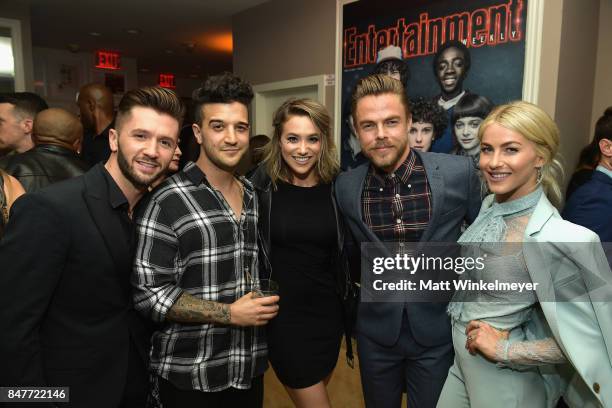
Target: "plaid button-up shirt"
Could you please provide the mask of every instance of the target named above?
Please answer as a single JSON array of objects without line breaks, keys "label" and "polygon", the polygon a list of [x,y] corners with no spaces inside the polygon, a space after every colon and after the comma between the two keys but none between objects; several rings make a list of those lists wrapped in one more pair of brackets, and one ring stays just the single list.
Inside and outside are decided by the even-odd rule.
[{"label": "plaid button-up shirt", "polygon": [[377,237],[383,242],[418,242],[430,221],[432,208],[430,187],[426,175],[425,170],[418,156],[411,150],[408,156],[395,172],[388,174],[378,170],[371,164],[367,174],[362,195],[362,208],[363,220]]},{"label": "plaid button-up shirt", "polygon": [[153,371],[179,388],[206,391],[218,391],[232,387],[240,389],[249,388],[253,377],[263,374],[267,365],[267,349],[263,329],[256,327],[241,327],[209,323],[205,324],[182,324],[166,320],[166,314],[184,292],[200,299],[229,304],[251,291],[251,279],[258,278],[257,239],[257,198],[249,181],[241,177],[244,186],[243,205],[240,219],[236,221],[233,211],[222,195],[213,189],[198,166],[190,161],[183,170],[168,179],[156,189],[139,209],[136,224],[138,242],[135,258],[133,281],[135,288],[135,307],[161,324],[152,337],[151,367]]}]

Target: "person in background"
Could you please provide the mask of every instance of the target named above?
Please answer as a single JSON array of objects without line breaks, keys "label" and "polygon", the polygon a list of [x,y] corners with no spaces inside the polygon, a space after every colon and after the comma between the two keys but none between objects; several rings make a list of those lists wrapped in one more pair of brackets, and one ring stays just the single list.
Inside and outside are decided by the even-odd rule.
[{"label": "person in background", "polygon": [[599,164],[601,156],[601,152],[599,142],[602,138],[612,139],[612,106],[610,106],[598,120],[595,129],[595,135],[592,141],[581,150],[577,167],[572,175],[568,185],[565,198],[567,203],[570,197],[576,189],[588,181],[591,177],[595,169]]},{"label": "person in background", "polygon": [[417,98],[411,102],[412,121],[409,132],[409,142],[410,148],[425,152],[430,150],[432,142],[441,136],[448,125],[448,119],[445,111],[435,102],[422,98]]},{"label": "person in background", "polygon": [[57,182],[78,176],[84,173],[89,169],[89,165],[82,160],[78,155],[81,145],[83,134],[83,128],[77,116],[65,110],[57,108],[50,108],[41,112],[35,117],[32,137],[36,146],[24,153],[8,156],[0,160],[0,166],[19,180],[27,192],[32,192]]},{"label": "person in background", "polygon": [[478,137],[478,131],[481,123],[486,118],[493,108],[493,104],[485,97],[474,94],[467,94],[454,106],[451,119],[452,131],[457,144],[451,153],[457,155],[466,156],[472,159],[474,165],[478,170],[480,151],[480,141]]},{"label": "person in background", "polygon": [[[331,119],[325,107],[312,99],[290,99],[279,107],[273,117],[274,134],[266,148],[264,161],[250,177],[259,196],[260,210],[259,229],[261,233],[260,252],[265,262],[265,274],[277,282],[280,290],[279,314],[267,327],[269,359],[277,375],[297,408],[327,408],[331,406],[326,387],[331,377],[338,358],[343,329],[350,327],[342,308],[352,286],[344,252],[344,227],[333,196],[333,181],[340,170],[331,129]],[[347,335],[347,355],[351,360],[350,331]]]},{"label": "person in background", "polygon": [[[486,289],[479,292],[476,298],[491,301],[475,301],[473,292],[457,291],[448,309],[452,324],[455,358],[438,403],[437,408],[473,408],[500,406],[543,408],[554,406],[563,390],[566,402],[573,407],[611,406],[612,388],[603,386],[612,376],[612,315],[608,307],[612,294],[612,273],[597,235],[584,227],[563,220],[556,209],[562,202],[560,183],[562,168],[558,157],[560,137],[558,127],[543,110],[530,103],[519,101],[495,108],[480,126],[479,137],[481,145],[480,169],[491,194],[485,198],[479,215],[458,241],[468,251],[475,251],[485,259],[483,266],[465,279],[475,280],[537,283],[534,290],[523,292]],[[486,258],[492,243],[506,244],[494,247],[493,257]],[[561,375],[570,383],[566,391],[561,388]]]},{"label": "person in background", "polygon": [[[433,72],[440,88],[440,93],[434,99],[447,113],[450,121],[452,117],[454,106],[470,91],[464,90],[463,85],[471,67],[471,56],[467,47],[462,43],[458,41],[448,41],[440,46],[433,59]],[[452,129],[452,122],[449,125],[441,137],[434,142],[431,149],[431,152],[450,153],[455,145]]]},{"label": "person in background", "polygon": [[577,188],[567,201],[562,214],[563,218],[569,221],[586,227],[598,234],[600,239],[605,242],[612,242],[612,107],[608,107],[601,118],[596,122],[594,139],[587,148],[594,153],[588,153],[588,155],[597,157],[597,165],[589,180]]},{"label": "person in background", "polygon": [[382,74],[390,76],[395,79],[401,81],[406,90],[410,79],[410,71],[408,65],[403,58],[401,48],[395,45],[391,45],[380,50],[377,55],[376,65],[373,71],[373,74]]},{"label": "person in background", "polygon": [[91,166],[107,160],[111,152],[109,145],[109,131],[114,126],[113,122],[114,118],[114,101],[112,91],[104,85],[97,83],[91,83],[81,87],[77,97],[77,102],[80,114],[80,118],[85,131],[82,144],[81,155],[85,161]]},{"label": "person in background", "polygon": [[32,137],[33,122],[36,115],[43,110],[48,109],[47,103],[38,95],[30,92],[16,92],[18,93],[4,94],[0,95],[0,155],[23,153],[33,148],[34,144]]},{"label": "person in background", "polygon": [[6,173],[0,168],[0,239],[1,239],[9,219],[10,210],[15,200],[25,193],[25,191],[18,180]]}]

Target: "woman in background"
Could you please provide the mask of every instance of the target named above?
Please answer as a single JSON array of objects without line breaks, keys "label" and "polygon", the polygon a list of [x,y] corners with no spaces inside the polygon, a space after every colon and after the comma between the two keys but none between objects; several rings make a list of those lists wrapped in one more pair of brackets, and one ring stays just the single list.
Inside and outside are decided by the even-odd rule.
[{"label": "woman in background", "polygon": [[[612,275],[597,235],[587,229],[563,220],[557,210],[562,200],[560,185],[561,168],[558,160],[559,132],[551,118],[536,106],[523,101],[497,107],[482,123],[479,134],[481,148],[480,169],[491,193],[484,201],[478,217],[458,240],[469,249],[489,247],[493,243],[504,243],[503,249],[510,248],[513,242],[519,243],[519,251],[503,254],[473,277],[490,281],[539,283],[535,290],[518,297],[515,292],[481,292],[480,296],[495,298],[495,302],[465,302],[465,292],[458,292],[449,307],[453,328],[453,343],[456,354],[437,407],[487,407],[494,406],[531,407],[554,407],[564,388],[563,381],[571,381],[564,398],[571,407],[612,406],[612,388],[599,386],[612,378],[612,314],[609,301],[612,297]],[[599,293],[597,298],[592,297],[596,286]]]},{"label": "woman in background", "polygon": [[0,239],[4,235],[4,231],[8,222],[10,210],[12,205],[16,199],[25,193],[25,190],[17,179],[11,176],[1,169],[0,170]]},{"label": "woman in background", "polygon": [[[268,324],[267,333],[269,359],[278,377],[297,407],[327,408],[331,405],[326,388],[337,361],[344,324],[343,301],[351,287],[348,270],[345,266],[343,251],[343,229],[333,196],[333,181],[339,170],[339,165],[331,131],[329,114],[321,104],[309,99],[287,100],[278,109],[273,118],[274,135],[266,147],[264,160],[251,177],[259,198],[259,229],[261,236],[260,253],[264,263],[260,276],[267,275],[279,284],[279,315]],[[349,344],[347,356],[352,357]]]}]

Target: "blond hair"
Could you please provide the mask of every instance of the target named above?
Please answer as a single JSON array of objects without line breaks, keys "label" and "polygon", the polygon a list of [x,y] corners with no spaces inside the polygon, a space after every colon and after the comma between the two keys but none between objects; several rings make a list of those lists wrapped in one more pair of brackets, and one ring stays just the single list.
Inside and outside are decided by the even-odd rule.
[{"label": "blond hair", "polygon": [[481,124],[478,136],[480,140],[488,127],[495,123],[505,128],[518,133],[534,144],[537,155],[544,160],[544,164],[540,170],[541,174],[541,184],[547,197],[555,207],[560,208],[563,200],[563,196],[560,185],[560,181],[563,177],[563,169],[559,152],[560,134],[558,127],[549,115],[536,105],[523,101],[517,101],[502,105],[494,109]]},{"label": "blond hair", "polygon": [[351,100],[351,113],[354,118],[356,118],[356,110],[358,101],[367,96],[376,96],[384,94],[393,94],[398,96],[405,109],[407,119],[411,117],[411,109],[407,94],[402,82],[385,74],[373,74],[360,79],[356,85]]},{"label": "blond hair", "polygon": [[264,165],[275,189],[279,179],[292,183],[292,173],[283,159],[281,153],[280,141],[284,125],[292,116],[301,116],[309,118],[320,133],[321,139],[321,147],[315,168],[319,181],[323,183],[331,183],[338,173],[340,167],[337,153],[331,130],[331,119],[325,107],[316,101],[309,99],[288,99],[275,111],[273,118],[274,133],[271,140],[264,149]]}]

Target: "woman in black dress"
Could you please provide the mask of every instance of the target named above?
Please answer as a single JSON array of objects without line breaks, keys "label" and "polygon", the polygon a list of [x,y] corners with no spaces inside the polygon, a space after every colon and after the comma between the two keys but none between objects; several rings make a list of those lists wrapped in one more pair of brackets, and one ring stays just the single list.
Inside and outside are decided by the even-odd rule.
[{"label": "woman in black dress", "polygon": [[267,325],[269,359],[278,377],[285,386],[296,407],[331,407],[326,388],[337,360],[342,336],[347,326],[343,306],[352,288],[342,249],[343,229],[333,196],[333,180],[338,173],[339,165],[331,131],[329,114],[321,104],[310,99],[288,100],[274,113],[274,135],[266,148],[264,161],[250,177],[259,195],[259,227],[261,242],[262,276],[268,274],[279,286],[279,315]]}]

